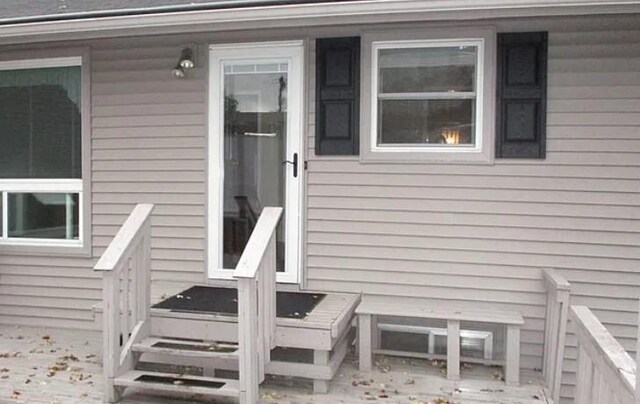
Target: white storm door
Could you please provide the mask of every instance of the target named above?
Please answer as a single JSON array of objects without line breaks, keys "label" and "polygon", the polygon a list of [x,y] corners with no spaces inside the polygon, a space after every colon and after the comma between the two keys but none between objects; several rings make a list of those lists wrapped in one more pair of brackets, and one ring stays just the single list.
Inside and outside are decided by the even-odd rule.
[{"label": "white storm door", "polygon": [[294,41],[210,46],[209,107],[209,129],[208,172],[209,176],[208,205],[208,272],[210,278],[230,278],[263,208],[269,206],[279,206],[285,209],[276,233],[277,282],[298,283],[301,261],[301,182],[304,167],[302,151],[303,41]]}]

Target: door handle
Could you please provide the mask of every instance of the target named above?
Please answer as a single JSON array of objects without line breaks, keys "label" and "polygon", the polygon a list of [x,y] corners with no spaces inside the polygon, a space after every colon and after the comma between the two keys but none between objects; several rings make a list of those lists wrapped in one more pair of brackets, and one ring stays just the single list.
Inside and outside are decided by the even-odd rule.
[{"label": "door handle", "polygon": [[292,164],[293,168],[293,177],[296,178],[297,178],[298,174],[298,153],[295,153],[294,152],[292,161],[286,160],[282,162],[283,166],[285,164]]}]

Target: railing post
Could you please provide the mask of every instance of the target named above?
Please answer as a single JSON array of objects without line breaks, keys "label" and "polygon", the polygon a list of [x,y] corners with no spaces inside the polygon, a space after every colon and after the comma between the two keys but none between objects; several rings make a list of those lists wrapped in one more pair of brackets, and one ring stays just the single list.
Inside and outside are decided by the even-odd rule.
[{"label": "railing post", "polygon": [[94,267],[94,271],[101,271],[103,275],[103,362],[105,381],[105,402],[114,402],[120,399],[121,388],[114,386],[114,380],[122,374],[133,367],[136,359],[131,350],[134,343],[150,334],[149,316],[150,294],[150,216],[154,205],[146,204],[139,204],[134,209]]},{"label": "railing post", "polygon": [[552,382],[552,398],[555,403],[559,403],[562,380],[564,357],[564,351],[566,339],[566,331],[568,319],[568,314],[570,293],[566,290],[556,290],[558,305],[559,303],[559,320],[555,356],[550,359],[555,361],[552,368],[554,369]]},{"label": "railing post", "polygon": [[110,272],[105,272],[103,277],[103,367],[106,381],[105,392],[105,402],[111,403],[119,400],[119,392],[118,388],[114,386],[114,379],[116,375],[119,363],[120,341],[120,305],[119,286],[117,281],[118,273]]},{"label": "railing post", "polygon": [[635,389],[634,400],[636,404],[640,404],[640,303],[639,301],[638,318],[637,343],[636,344],[636,358]]},{"label": "railing post", "polygon": [[239,352],[239,374],[240,396],[240,403],[245,404],[250,404],[257,403],[258,397],[258,383],[257,320],[257,295],[256,280],[253,278],[240,278],[238,281],[238,302]]},{"label": "railing post", "polygon": [[566,332],[566,326],[568,319],[568,314],[570,294],[570,283],[563,277],[550,268],[544,268],[542,272],[544,284],[547,292],[546,307],[543,359],[543,376],[550,391],[552,398],[555,402],[559,402],[562,378]]},{"label": "railing post", "polygon": [[240,362],[239,366],[240,380],[240,403],[257,403],[259,385],[264,379],[265,367],[270,361],[270,351],[275,345],[276,291],[276,233],[277,225],[282,213],[282,208],[265,207],[246,245],[234,272],[234,276],[237,280],[238,294],[238,304],[239,350]]}]

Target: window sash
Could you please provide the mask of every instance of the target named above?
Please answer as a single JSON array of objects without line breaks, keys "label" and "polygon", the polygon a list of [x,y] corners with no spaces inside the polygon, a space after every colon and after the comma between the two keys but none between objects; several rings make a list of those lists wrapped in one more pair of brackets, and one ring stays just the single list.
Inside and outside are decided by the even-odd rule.
[{"label": "window sash", "polygon": [[[373,99],[371,103],[371,151],[376,152],[423,152],[460,153],[474,153],[481,152],[483,147],[482,119],[483,113],[483,105],[478,100],[483,99],[484,87],[484,72],[483,68],[485,55],[484,38],[474,39],[449,39],[393,41],[374,41],[371,45],[372,60],[371,73],[371,80]],[[474,80],[475,92],[432,92],[382,93],[379,88],[380,69],[379,64],[380,50],[389,49],[452,47],[457,46],[472,46],[477,48],[476,61]],[[379,143],[378,134],[378,126],[379,114],[378,105],[379,101],[392,100],[447,100],[472,99],[475,105],[475,144],[450,146],[450,145],[390,143]]]},{"label": "window sash", "polygon": [[476,99],[476,92],[431,92],[423,93],[419,92],[417,93],[378,93],[378,100],[437,100],[460,99]]},{"label": "window sash", "polygon": [[[82,246],[84,241],[83,228],[84,221],[83,212],[83,181],[80,179],[54,179],[50,180],[36,179],[2,179],[0,182],[0,193],[2,200],[2,227],[0,235],[0,244],[7,245],[68,246]],[[15,193],[45,193],[68,194],[78,194],[78,233],[78,239],[17,238],[8,236],[9,232],[9,194]]]}]

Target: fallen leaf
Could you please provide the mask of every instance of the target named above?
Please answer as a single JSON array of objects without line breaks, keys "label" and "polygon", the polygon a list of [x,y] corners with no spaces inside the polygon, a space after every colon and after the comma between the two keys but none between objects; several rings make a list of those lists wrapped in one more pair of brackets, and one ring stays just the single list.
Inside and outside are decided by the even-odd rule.
[{"label": "fallen leaf", "polygon": [[57,359],[59,359],[61,361],[69,362],[68,361],[76,362],[80,360],[74,355],[70,354],[71,355],[65,355]]}]

